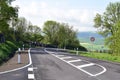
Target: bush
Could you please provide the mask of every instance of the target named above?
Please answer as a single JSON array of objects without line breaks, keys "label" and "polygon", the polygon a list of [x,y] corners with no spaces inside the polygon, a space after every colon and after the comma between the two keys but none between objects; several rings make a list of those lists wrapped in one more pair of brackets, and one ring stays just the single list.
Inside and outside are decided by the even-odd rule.
[{"label": "bush", "polygon": [[9,59],[14,55],[16,50],[17,50],[17,47],[13,42],[7,41],[4,43],[0,44],[0,64],[3,63],[3,62],[8,60]]}]

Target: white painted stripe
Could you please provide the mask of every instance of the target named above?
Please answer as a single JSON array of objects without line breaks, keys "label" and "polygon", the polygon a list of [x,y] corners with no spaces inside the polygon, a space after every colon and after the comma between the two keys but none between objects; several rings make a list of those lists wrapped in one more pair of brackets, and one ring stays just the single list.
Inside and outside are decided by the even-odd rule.
[{"label": "white painted stripe", "polygon": [[59,58],[62,59],[68,59],[73,57],[61,57],[63,58]]},{"label": "white painted stripe", "polygon": [[81,68],[91,66],[96,65],[93,63],[89,63],[91,64],[86,64],[78,66],[76,67]]},{"label": "white painted stripe", "polygon": [[73,60],[67,62],[69,63],[76,62],[83,61],[80,59],[76,59],[78,60]]},{"label": "white painted stripe", "polygon": [[28,71],[33,71],[33,68],[28,68]]},{"label": "white painted stripe", "polygon": [[[50,54],[53,55],[55,57],[69,64],[70,65],[76,68],[79,70],[83,71],[85,73],[91,76],[97,76],[100,75],[104,73],[108,70],[104,67],[98,64],[94,63],[96,65],[104,69],[100,72],[96,74],[92,74],[93,73],[87,72],[87,71],[81,68],[79,68],[73,64],[69,63],[68,61],[65,60],[58,57],[53,54]],[[46,50],[46,49],[44,49],[46,53],[47,52],[47,53],[50,53],[49,51]],[[86,61],[86,62],[89,62],[89,61]],[[84,60],[85,61],[85,60]]]},{"label": "white painted stripe", "polygon": [[55,56],[61,57],[65,56],[63,55],[57,55]]},{"label": "white painted stripe", "polygon": [[35,79],[34,74],[28,74],[28,79],[33,79],[34,80]]},{"label": "white painted stripe", "polygon": [[81,68],[79,68],[73,64],[68,62],[67,61],[62,59],[58,57],[53,54],[50,55],[52,55],[63,61],[76,68],[79,70],[80,70],[91,76],[95,76],[94,75],[86,71]]},{"label": "white painted stripe", "polygon": [[30,49],[28,50],[29,60],[29,64],[22,67],[11,70],[6,71],[2,72],[0,72],[0,74],[3,74],[15,71],[25,68],[31,65],[32,63],[31,54],[30,53]]}]

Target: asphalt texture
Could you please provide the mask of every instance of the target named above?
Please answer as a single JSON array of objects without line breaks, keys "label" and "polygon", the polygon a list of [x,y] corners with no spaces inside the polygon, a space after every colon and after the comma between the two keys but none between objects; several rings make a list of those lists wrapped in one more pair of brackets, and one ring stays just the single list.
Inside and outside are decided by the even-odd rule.
[{"label": "asphalt texture", "polygon": [[[71,54],[63,50],[52,49],[38,48],[32,48],[31,51],[32,62],[32,66],[35,68],[33,72],[35,76],[35,79],[33,80],[120,80],[120,64],[118,63],[116,63],[104,61],[99,60],[85,57]],[[28,67],[26,68],[12,72],[7,73],[3,74],[0,74],[0,80],[28,80],[28,70],[27,72]],[[103,66],[106,70],[106,71],[100,74],[97,73],[103,72],[103,68],[101,66]],[[91,75],[89,74],[93,74],[93,76]],[[100,66],[97,65],[98,63]],[[79,61],[74,61],[77,60]],[[99,75],[95,75],[97,74],[98,74]]]},{"label": "asphalt texture", "polygon": [[0,80],[28,80],[28,73],[27,68],[25,68],[20,70],[19,70],[7,73],[3,74],[0,74]]},{"label": "asphalt texture", "polygon": [[[46,49],[47,51],[51,51],[52,53],[45,52],[45,49],[43,48],[38,48],[36,49],[32,49],[31,52],[33,64],[34,67],[36,67],[38,68],[34,70],[34,72],[36,80],[120,80],[120,64],[108,62],[95,59],[88,58],[86,57],[80,56],[69,54],[70,53],[63,51],[65,50],[50,49]],[[84,72],[72,66],[67,63],[66,63],[68,61],[73,60],[75,59],[80,59],[83,61],[80,61],[72,63],[73,65],[77,66],[81,65],[80,66],[85,64],[96,63],[106,68],[107,71],[106,71],[103,73],[99,75],[95,76],[91,76]],[[94,66],[83,67],[82,69],[83,69],[88,72],[92,74],[96,74],[102,71],[103,69],[100,67],[96,65],[92,65]],[[68,57],[68,56],[73,58],[69,59],[71,58],[68,59],[61,60],[59,58]],[[59,56],[57,59],[57,57],[54,56]],[[64,61],[65,61],[67,61],[65,63]],[[87,61],[89,62],[86,62]]]}]

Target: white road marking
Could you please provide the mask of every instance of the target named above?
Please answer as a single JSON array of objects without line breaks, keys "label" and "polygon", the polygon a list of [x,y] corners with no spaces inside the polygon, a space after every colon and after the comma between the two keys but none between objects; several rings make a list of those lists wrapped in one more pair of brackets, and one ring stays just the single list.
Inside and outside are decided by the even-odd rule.
[{"label": "white road marking", "polygon": [[57,55],[55,56],[61,57],[65,56],[63,55]]},{"label": "white road marking", "polygon": [[76,62],[83,61],[80,59],[76,59],[78,60],[73,60],[67,62],[69,63]]},{"label": "white road marking", "polygon": [[33,68],[28,68],[28,71],[33,71]]},{"label": "white road marking", "polygon": [[34,80],[35,78],[34,74],[28,74],[28,79],[33,79]]},{"label": "white road marking", "polygon": [[30,49],[28,50],[29,60],[29,64],[22,67],[11,70],[6,71],[2,72],[0,72],[0,74],[3,74],[15,71],[25,68],[31,65],[32,63],[31,54],[30,53]]},{"label": "white road marking", "polygon": [[59,58],[62,59],[68,59],[73,57],[68,57],[70,56],[66,57]]},{"label": "white road marking", "polygon": [[96,65],[93,63],[88,63],[90,64],[86,64],[78,66],[76,67],[81,68],[91,66]]},{"label": "white road marking", "polygon": [[[104,67],[98,64],[94,63],[94,65],[96,65],[100,67],[104,70],[96,74],[92,74],[83,69],[78,67],[78,66],[75,66],[75,65],[70,63],[70,62],[58,57],[59,57],[53,54],[50,54],[67,63],[70,65],[82,71],[91,76],[97,76],[100,75],[107,71],[107,69]],[[47,53],[53,53],[53,52],[50,52],[45,49],[44,49],[46,53],[47,52]],[[86,61],[86,62],[89,62],[89,61]],[[93,63],[91,64],[92,65]],[[84,60],[85,61],[85,60]]]}]

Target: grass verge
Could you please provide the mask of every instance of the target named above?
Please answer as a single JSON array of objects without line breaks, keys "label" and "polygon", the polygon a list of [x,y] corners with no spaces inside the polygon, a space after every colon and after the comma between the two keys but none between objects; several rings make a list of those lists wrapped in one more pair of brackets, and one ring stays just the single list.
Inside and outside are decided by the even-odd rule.
[{"label": "grass verge", "polygon": [[[103,60],[115,62],[119,62],[120,64],[120,56],[113,56],[112,54],[106,53],[102,53],[88,52],[83,52],[79,51],[79,55],[80,55],[92,58]],[[70,50],[69,51],[70,53],[75,54],[76,54],[76,51]]]}]

